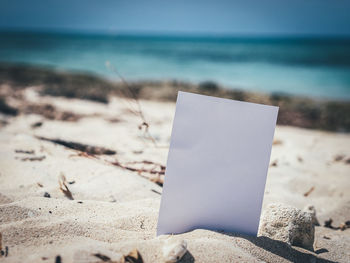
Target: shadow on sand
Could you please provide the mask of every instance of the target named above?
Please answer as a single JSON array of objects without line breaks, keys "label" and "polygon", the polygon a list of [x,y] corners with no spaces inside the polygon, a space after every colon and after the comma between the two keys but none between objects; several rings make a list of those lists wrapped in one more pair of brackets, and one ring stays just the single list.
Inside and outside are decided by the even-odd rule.
[{"label": "shadow on sand", "polygon": [[[233,233],[229,233],[220,231],[213,231],[218,233],[227,235],[231,237],[242,238],[247,240],[253,244],[267,251],[285,259],[292,262],[306,262],[329,263],[335,263],[335,261],[328,260],[317,257],[313,252],[303,249],[305,252],[300,251],[290,246],[284,242],[271,239],[267,237],[262,236],[258,237],[255,237]],[[262,260],[268,260],[263,258],[259,258]],[[325,250],[321,252],[327,252]],[[315,253],[319,254],[316,251]]]}]

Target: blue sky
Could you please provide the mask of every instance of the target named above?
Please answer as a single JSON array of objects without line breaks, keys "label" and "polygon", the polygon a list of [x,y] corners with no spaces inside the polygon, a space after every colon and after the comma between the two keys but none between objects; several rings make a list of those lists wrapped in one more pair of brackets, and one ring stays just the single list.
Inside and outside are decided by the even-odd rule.
[{"label": "blue sky", "polygon": [[117,32],[147,32],[218,34],[270,35],[341,35],[350,36],[350,1],[346,0],[236,0],[229,1],[225,0],[208,1],[178,0],[83,0],[0,0],[0,29],[20,29],[29,30],[33,29],[54,30],[98,31]]}]

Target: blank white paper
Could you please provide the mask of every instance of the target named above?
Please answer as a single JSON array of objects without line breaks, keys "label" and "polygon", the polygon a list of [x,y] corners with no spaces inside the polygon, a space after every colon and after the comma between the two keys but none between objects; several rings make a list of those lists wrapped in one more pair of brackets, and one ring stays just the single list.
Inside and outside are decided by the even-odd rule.
[{"label": "blank white paper", "polygon": [[186,232],[198,228],[246,234],[257,236],[266,179],[269,163],[272,144],[278,111],[278,107],[231,100],[183,92],[179,92],[177,98],[176,109],[172,132],[158,221],[157,235]]}]

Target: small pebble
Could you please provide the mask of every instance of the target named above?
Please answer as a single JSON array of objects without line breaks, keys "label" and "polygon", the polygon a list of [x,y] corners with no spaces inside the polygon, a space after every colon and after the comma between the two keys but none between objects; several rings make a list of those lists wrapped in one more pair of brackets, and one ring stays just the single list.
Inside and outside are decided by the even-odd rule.
[{"label": "small pebble", "polygon": [[44,195],[44,197],[49,198],[52,196],[47,192],[45,192]]},{"label": "small pebble", "polygon": [[185,254],[187,251],[187,243],[185,240],[177,241],[168,240],[164,245],[162,251],[163,249],[163,257],[165,261],[165,262],[170,263],[176,262],[180,260]]}]

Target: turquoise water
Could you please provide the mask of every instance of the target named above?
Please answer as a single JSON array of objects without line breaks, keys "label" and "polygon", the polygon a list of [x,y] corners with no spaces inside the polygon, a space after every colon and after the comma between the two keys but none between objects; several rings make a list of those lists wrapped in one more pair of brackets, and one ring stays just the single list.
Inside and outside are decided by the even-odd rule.
[{"label": "turquoise water", "polygon": [[105,61],[110,61],[127,80],[155,80],[174,79],[193,82],[214,81],[229,88],[240,88],[244,90],[267,92],[283,92],[293,94],[307,95],[315,97],[350,99],[350,39],[267,38],[209,37],[185,37],[127,36],[68,34],[28,33],[0,33],[0,62],[15,62],[46,66],[52,66],[59,69],[85,71],[105,76],[109,78],[116,78],[115,74],[106,68]]}]

